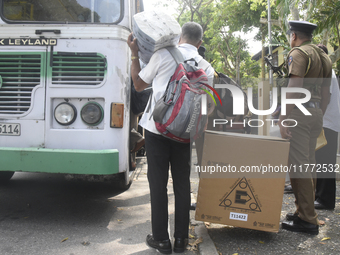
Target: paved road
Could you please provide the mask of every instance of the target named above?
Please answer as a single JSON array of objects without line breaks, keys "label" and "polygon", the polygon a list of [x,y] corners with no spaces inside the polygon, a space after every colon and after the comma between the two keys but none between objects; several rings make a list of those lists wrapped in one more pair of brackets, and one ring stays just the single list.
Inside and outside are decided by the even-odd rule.
[{"label": "paved road", "polygon": [[[138,163],[137,176],[129,190],[123,193],[113,189],[110,185],[97,183],[66,181],[62,175],[44,174],[16,173],[8,185],[0,186],[0,255],[6,255],[122,255],[126,254],[141,255],[149,255],[159,254],[145,245],[145,237],[150,231],[150,209],[148,183],[146,177],[146,167],[145,158]],[[200,251],[188,250],[184,255],[217,255],[216,249],[208,244],[212,239],[219,253],[223,255],[274,254],[340,254],[340,182],[338,182],[336,210],[332,211],[319,211],[320,219],[325,221],[325,225],[321,227],[320,234],[316,236],[300,233],[293,233],[280,229],[279,233],[270,233],[215,224],[210,224],[207,229],[210,236],[204,235],[206,229],[202,223],[193,221],[191,244],[198,240],[197,229],[203,230],[204,237],[199,247]],[[285,193],[283,203],[281,221],[286,213],[294,210],[294,195]],[[172,184],[170,179],[169,183],[170,219],[171,236],[173,232],[173,199]],[[194,200],[196,196],[198,182],[197,174],[192,170],[191,182]],[[191,212],[191,218],[194,219],[194,212]],[[194,152],[192,162],[196,161]]]},{"label": "paved road", "polygon": [[[0,187],[0,255],[7,255],[98,255],[120,255],[127,254],[146,255],[158,254],[157,252],[147,247],[145,243],[145,237],[150,231],[150,214],[149,191],[146,176],[146,165],[142,160],[139,164],[137,178],[127,192],[120,193],[107,184],[66,181],[62,175],[27,173],[16,173],[8,184]],[[170,229],[173,234],[173,206],[170,206]],[[169,200],[173,204],[173,195],[170,181],[169,190]],[[198,254],[197,252],[188,250],[185,254]],[[192,243],[196,239],[190,239]]]}]

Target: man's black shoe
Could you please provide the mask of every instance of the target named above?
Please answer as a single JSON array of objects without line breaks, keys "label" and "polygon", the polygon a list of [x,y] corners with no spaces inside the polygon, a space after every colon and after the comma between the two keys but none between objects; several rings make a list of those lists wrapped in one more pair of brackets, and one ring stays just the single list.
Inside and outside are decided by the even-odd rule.
[{"label": "man's black shoe", "polygon": [[172,249],[170,240],[169,239],[165,240],[159,241],[154,240],[153,236],[150,233],[146,238],[146,243],[148,246],[157,250],[161,253],[164,254],[170,254],[172,253]]},{"label": "man's black shoe", "polygon": [[186,238],[175,238],[174,247],[174,252],[177,253],[183,253],[186,249],[186,247],[188,243],[188,239]]},{"label": "man's black shoe", "polygon": [[289,221],[282,222],[282,228],[288,230],[288,231],[299,232],[304,232],[309,234],[318,235],[319,231],[319,226],[308,222],[304,221],[298,217],[295,219],[294,220],[289,222]]},{"label": "man's black shoe", "polygon": [[298,218],[298,217],[297,213],[287,213],[286,216],[286,220],[289,221],[293,221],[293,220]]},{"label": "man's black shoe", "polygon": [[291,185],[286,185],[284,189],[284,193],[286,194],[291,193],[293,193],[293,190]]},{"label": "man's black shoe", "polygon": [[315,202],[314,200],[314,205],[315,209],[322,209],[320,210],[324,209],[328,210],[332,210],[335,208],[330,208],[321,203],[316,200]]},{"label": "man's black shoe", "polygon": [[196,209],[196,203],[191,203],[190,207],[190,211],[191,210],[195,211]]}]

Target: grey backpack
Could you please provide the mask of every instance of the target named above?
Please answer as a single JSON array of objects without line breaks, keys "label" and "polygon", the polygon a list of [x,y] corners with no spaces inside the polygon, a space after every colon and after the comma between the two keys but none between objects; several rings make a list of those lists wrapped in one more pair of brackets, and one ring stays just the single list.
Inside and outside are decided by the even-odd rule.
[{"label": "grey backpack", "polygon": [[[204,132],[207,121],[207,115],[201,115],[202,102],[202,98],[208,88],[213,89],[208,84],[208,78],[205,72],[205,70],[211,65],[203,59],[197,64],[195,60],[191,59],[184,61],[182,54],[177,48],[173,47],[166,48],[171,54],[177,63],[177,67],[168,84],[165,92],[161,98],[156,103],[152,114],[158,131],[164,136],[173,140],[184,143],[189,143],[191,139],[195,139]],[[188,64],[193,61],[195,65]]]}]

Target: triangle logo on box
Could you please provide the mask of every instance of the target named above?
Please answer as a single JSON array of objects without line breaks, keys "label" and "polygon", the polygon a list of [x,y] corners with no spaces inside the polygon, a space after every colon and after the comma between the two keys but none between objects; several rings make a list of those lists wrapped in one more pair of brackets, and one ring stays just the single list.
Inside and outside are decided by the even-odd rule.
[{"label": "triangle logo on box", "polygon": [[261,208],[259,204],[254,195],[250,185],[245,177],[243,177],[235,186],[229,193],[220,200],[222,202],[218,205],[226,208],[232,208],[252,211],[261,212]]}]

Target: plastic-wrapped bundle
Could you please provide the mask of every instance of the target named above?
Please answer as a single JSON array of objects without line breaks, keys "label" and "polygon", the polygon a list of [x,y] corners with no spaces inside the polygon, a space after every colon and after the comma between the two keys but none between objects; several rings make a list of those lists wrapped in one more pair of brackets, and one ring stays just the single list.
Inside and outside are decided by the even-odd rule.
[{"label": "plastic-wrapped bundle", "polygon": [[148,63],[153,53],[158,50],[165,47],[170,46],[177,45],[181,31],[181,28],[179,24],[175,19],[168,15],[164,13],[152,11],[144,12],[133,15],[133,35],[137,38],[137,42],[139,49],[139,57],[144,63]]}]

